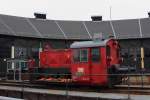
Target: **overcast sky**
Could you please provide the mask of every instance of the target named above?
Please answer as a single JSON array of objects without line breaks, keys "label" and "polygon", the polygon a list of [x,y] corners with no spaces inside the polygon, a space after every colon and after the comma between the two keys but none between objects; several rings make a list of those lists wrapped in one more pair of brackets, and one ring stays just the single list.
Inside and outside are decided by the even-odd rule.
[{"label": "overcast sky", "polygon": [[112,15],[111,13],[112,19],[112,20],[125,19],[130,19],[139,18],[148,17],[147,12],[150,11],[150,0],[0,0],[0,14],[4,14],[17,16],[30,17],[34,17],[33,14],[35,12],[42,12],[47,13],[47,17],[48,19],[65,20],[91,20],[90,17],[92,15],[102,15],[104,20],[109,20],[110,18],[110,7],[111,5],[111,9]]}]

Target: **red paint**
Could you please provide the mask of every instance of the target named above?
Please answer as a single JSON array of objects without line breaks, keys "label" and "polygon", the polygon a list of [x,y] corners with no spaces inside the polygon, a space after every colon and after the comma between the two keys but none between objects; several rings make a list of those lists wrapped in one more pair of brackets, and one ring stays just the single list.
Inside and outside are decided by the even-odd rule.
[{"label": "red paint", "polygon": [[54,68],[65,67],[69,67],[71,63],[71,57],[70,59],[71,55],[71,50],[69,49],[62,50],[58,50],[50,49],[52,50],[48,50],[46,51],[40,52],[40,67],[43,68],[53,67]]}]

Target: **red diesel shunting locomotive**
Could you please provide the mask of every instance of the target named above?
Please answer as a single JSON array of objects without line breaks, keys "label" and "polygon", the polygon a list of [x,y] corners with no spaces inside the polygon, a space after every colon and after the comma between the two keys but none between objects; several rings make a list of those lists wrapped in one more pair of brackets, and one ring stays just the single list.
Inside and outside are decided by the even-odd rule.
[{"label": "red diesel shunting locomotive", "polygon": [[[115,84],[113,83],[122,79],[117,77],[119,76],[111,76],[108,74],[115,74],[120,66],[120,61],[119,46],[118,42],[114,39],[105,39],[107,40],[100,39],[102,40],[88,41],[78,42],[74,42],[70,47],[70,49],[59,50],[55,50],[51,49],[47,51],[42,51],[40,54],[40,65],[38,69],[38,73],[50,74],[51,75],[39,76],[35,78],[40,78],[40,81],[46,81],[55,80],[59,81],[62,79],[73,80],[71,81],[78,84],[97,85],[108,85],[111,81],[111,84]],[[31,72],[35,69],[33,68],[29,68],[33,70]],[[68,75],[67,77],[65,76]]]}]

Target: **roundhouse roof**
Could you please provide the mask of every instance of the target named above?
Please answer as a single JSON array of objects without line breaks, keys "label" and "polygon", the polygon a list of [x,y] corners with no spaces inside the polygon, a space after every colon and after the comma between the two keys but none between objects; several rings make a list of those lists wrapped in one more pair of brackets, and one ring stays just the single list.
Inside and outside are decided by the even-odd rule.
[{"label": "roundhouse roof", "polygon": [[49,39],[82,39],[80,40],[87,39],[91,39],[94,33],[95,34],[99,33],[103,33],[107,36],[114,36],[118,39],[125,39],[144,38],[150,38],[150,18],[133,19],[123,20],[102,21],[98,22],[88,21],[71,21],[57,20],[53,20],[45,19],[47,20],[32,18],[18,17],[14,16],[2,15],[1,13],[0,18],[0,34],[5,35],[15,36],[28,37],[36,38]]}]

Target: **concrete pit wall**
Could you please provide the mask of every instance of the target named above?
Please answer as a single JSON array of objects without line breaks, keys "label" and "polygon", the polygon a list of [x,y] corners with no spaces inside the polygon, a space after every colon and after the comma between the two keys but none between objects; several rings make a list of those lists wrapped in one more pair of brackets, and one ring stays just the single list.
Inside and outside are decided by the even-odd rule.
[{"label": "concrete pit wall", "polygon": [[0,90],[0,96],[4,96],[17,98],[21,98],[27,100],[117,100],[115,99],[110,99],[96,98],[83,97],[79,97],[67,96],[58,95],[44,94],[30,93],[24,92],[24,93],[16,91],[12,91]]}]

